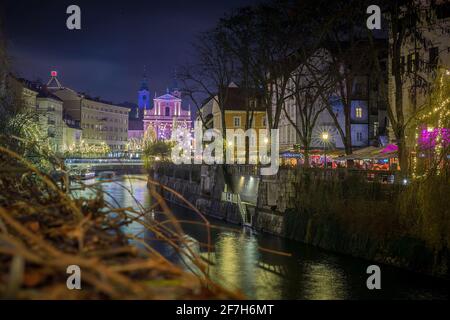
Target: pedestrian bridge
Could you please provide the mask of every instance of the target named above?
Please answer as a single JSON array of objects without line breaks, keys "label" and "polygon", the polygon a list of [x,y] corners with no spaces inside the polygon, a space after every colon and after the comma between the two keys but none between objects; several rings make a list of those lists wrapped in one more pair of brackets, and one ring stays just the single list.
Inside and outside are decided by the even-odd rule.
[{"label": "pedestrian bridge", "polygon": [[141,173],[145,173],[144,162],[140,159],[136,159],[100,158],[96,159],[66,159],[65,164],[69,169],[77,167],[81,169],[85,168],[89,168],[93,171],[97,172],[106,171],[114,171],[120,174],[130,173],[135,174]]}]

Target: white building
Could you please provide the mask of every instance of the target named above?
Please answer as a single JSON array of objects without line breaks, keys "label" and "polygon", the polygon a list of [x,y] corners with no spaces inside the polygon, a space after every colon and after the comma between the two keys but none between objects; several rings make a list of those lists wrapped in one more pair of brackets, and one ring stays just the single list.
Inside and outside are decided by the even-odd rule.
[{"label": "white building", "polygon": [[[384,134],[387,123],[386,112],[386,105],[382,102],[382,98],[378,93],[378,84],[372,84],[368,75],[361,74],[355,77],[353,83],[350,116],[351,135],[352,147],[359,148],[368,146],[372,143],[376,143],[379,136]],[[293,74],[287,85],[286,96],[290,96],[285,101],[285,106],[286,112],[281,113],[279,124],[280,136],[280,150],[284,151],[301,148],[302,143],[293,124],[288,120],[287,113],[289,117],[301,131],[302,124],[297,104],[295,98],[292,94],[295,90],[295,86],[294,79],[299,82],[304,81],[311,81],[311,77],[307,71],[297,69]],[[322,99],[318,98],[315,103],[313,114],[318,113],[318,117],[313,130],[312,129],[311,149],[317,149],[324,148],[324,144],[321,140],[321,133],[325,131],[329,133],[329,141],[326,148],[331,148],[344,149],[344,145],[340,134],[333,118],[323,103]],[[344,108],[337,95],[328,97],[332,106],[332,110],[336,117],[340,128],[345,132],[345,121]],[[315,67],[320,68],[324,61],[326,61],[328,55],[324,50],[320,50],[315,57],[316,61]],[[272,111],[275,112],[275,104]]]},{"label": "white building", "polygon": [[[69,88],[62,87],[56,77],[56,73],[52,71],[52,78],[47,85],[52,94],[56,96],[63,101],[63,111],[74,121],[79,122],[80,126],[83,131],[83,141],[90,145],[96,145],[107,144],[112,152],[120,152],[125,151],[128,139],[128,114],[130,109],[125,107],[119,106],[107,101],[81,94]],[[54,81],[55,85],[51,85]]]},{"label": "white building", "polygon": [[64,143],[63,130],[64,126],[63,115],[63,103],[61,99],[52,94],[44,87],[39,90],[37,97],[37,111],[39,115],[39,119],[40,127],[43,132],[48,138],[51,147],[54,151],[58,152],[62,151]]},{"label": "white building", "polygon": [[[403,95],[403,110],[406,122],[412,118],[416,112],[426,101],[432,84],[439,68],[446,70],[450,70],[450,5],[443,3],[435,12],[431,12],[424,7],[422,13],[423,21],[427,21],[424,17],[429,16],[432,20],[418,27],[427,42],[427,46],[423,46],[419,41],[411,42],[406,42],[402,45],[401,54],[401,63],[403,83],[402,89]],[[395,92],[396,92],[394,75],[390,71],[389,84],[389,101],[391,106],[395,107]],[[390,136],[391,140],[396,141],[391,129]],[[389,70],[391,70],[392,64],[391,59],[389,59]],[[407,143],[415,143],[411,139]],[[392,45],[392,37],[390,37],[390,44]]]}]

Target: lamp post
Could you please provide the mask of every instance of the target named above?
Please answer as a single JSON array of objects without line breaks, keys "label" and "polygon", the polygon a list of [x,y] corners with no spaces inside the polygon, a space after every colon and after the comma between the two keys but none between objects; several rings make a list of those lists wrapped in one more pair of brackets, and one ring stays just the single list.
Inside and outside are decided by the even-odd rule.
[{"label": "lamp post", "polygon": [[329,137],[329,136],[328,132],[323,132],[321,136],[322,139],[324,143],[324,159],[325,163],[324,168],[327,169],[327,163],[326,152],[326,148]]}]

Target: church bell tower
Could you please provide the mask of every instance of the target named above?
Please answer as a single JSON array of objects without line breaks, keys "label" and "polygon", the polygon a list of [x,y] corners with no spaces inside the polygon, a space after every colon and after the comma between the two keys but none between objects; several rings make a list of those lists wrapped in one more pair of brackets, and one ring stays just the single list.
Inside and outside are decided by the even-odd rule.
[{"label": "church bell tower", "polygon": [[145,111],[146,110],[150,108],[150,100],[148,84],[146,72],[146,68],[144,68],[143,80],[142,81],[141,86],[138,92],[138,107],[139,117],[142,117]]}]

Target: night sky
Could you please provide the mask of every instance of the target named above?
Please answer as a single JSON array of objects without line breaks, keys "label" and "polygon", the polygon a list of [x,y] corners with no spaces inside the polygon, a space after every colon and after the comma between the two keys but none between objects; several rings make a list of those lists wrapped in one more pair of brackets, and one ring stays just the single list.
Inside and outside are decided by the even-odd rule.
[{"label": "night sky", "polygon": [[[138,0],[106,1],[102,0],[76,1],[57,0],[37,1],[6,0],[3,4],[2,13],[7,40],[8,52],[12,60],[13,73],[31,80],[40,79],[45,82],[49,79],[49,70],[57,70],[62,85],[117,103],[125,101],[136,102],[137,92],[142,79],[144,65],[146,65],[151,95],[165,93],[166,88],[172,84],[175,67],[183,64],[191,59],[191,44],[198,33],[213,27],[220,17],[234,8],[256,3],[256,0],[172,0],[168,1]],[[82,30],[67,30],[66,25],[66,8],[73,3],[81,7]]]}]

